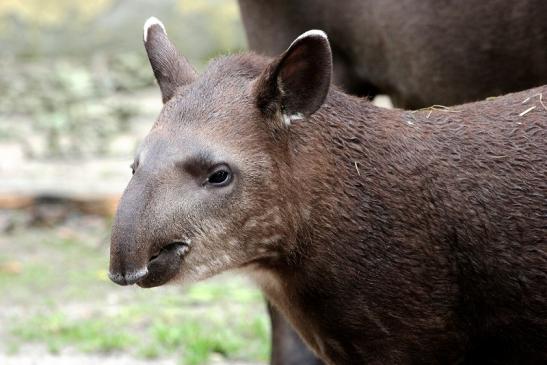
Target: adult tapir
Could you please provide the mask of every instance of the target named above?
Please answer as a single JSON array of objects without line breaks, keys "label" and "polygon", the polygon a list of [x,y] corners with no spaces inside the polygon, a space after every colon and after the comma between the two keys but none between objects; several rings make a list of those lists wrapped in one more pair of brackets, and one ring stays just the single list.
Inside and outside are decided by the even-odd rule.
[{"label": "adult tapir", "polygon": [[332,57],[325,33],[311,30],[296,39],[285,52],[273,60],[252,54],[223,57],[211,63],[199,76],[168,40],[162,24],[152,18],[145,28],[145,45],[166,106],[139,149],[133,165],[134,174],[120,202],[112,232],[110,278],[121,285],[158,286],[174,280],[190,283],[229,269],[238,269],[253,277],[270,300],[284,314],[318,355],[329,364],[488,364],[511,363],[543,364],[547,359],[547,338],[546,161],[547,108],[544,102],[545,87],[454,108],[415,112],[380,109],[331,87]]},{"label": "adult tapir", "polygon": [[414,109],[436,104],[451,105],[482,99],[547,83],[547,1],[543,0],[349,0],[342,1],[321,0],[238,0],[250,48],[255,51],[271,56],[279,54],[296,36],[309,29],[322,29],[328,34],[333,51],[335,81],[347,91],[353,94],[373,96],[378,93],[389,94],[396,106]]}]

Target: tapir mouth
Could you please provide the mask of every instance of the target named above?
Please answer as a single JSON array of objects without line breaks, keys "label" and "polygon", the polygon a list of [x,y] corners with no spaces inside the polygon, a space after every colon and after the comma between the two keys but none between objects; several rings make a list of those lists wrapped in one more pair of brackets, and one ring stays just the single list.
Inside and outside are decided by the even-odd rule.
[{"label": "tapir mouth", "polygon": [[165,246],[159,251],[151,257],[147,265],[147,274],[137,282],[137,285],[144,288],[156,287],[165,284],[176,276],[180,270],[184,258],[190,248],[187,241],[173,241]]}]

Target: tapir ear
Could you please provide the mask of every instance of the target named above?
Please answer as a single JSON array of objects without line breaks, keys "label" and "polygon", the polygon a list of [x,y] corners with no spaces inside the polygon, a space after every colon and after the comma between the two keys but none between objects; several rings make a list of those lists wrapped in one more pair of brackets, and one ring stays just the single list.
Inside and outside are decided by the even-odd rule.
[{"label": "tapir ear", "polygon": [[322,105],[327,95],[331,81],[332,67],[332,56],[330,46],[326,34],[319,30],[310,30],[299,36],[284,53],[270,63],[258,79],[255,85],[255,93],[257,104],[263,113],[271,115],[280,112],[284,121],[287,125],[294,121],[311,115]]},{"label": "tapir ear", "polygon": [[163,103],[167,102],[175,93],[176,89],[193,81],[197,76],[196,71],[183,56],[179,55],[175,47],[168,39],[164,25],[156,17],[151,17],[144,23],[144,45],[156,79],[159,85],[162,95]]}]

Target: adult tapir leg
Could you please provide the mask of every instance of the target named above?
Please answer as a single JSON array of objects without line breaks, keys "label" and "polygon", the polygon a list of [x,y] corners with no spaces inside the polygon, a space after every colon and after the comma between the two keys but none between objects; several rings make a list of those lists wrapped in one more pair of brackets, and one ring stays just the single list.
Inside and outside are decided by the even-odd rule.
[{"label": "adult tapir leg", "polygon": [[323,364],[307,347],[281,313],[274,308],[270,303],[267,303],[268,311],[270,315],[272,330],[272,342],[271,365],[319,365]]}]

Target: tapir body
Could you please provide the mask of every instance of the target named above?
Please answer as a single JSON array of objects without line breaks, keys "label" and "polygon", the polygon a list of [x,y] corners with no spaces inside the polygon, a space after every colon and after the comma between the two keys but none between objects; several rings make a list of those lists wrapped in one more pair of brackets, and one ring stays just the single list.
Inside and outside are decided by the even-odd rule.
[{"label": "tapir body", "polygon": [[390,95],[396,106],[413,109],[438,104],[448,106],[482,99],[545,84],[547,80],[547,2],[543,0],[460,0],[456,1],[422,0],[238,0],[250,48],[254,51],[270,56],[278,55],[298,35],[309,29],[317,28],[327,32],[333,49],[335,82],[348,92],[371,97],[378,93]]},{"label": "tapir body", "polygon": [[[264,55],[275,56],[282,52],[295,37],[308,29],[317,28],[327,31],[333,52],[334,82],[351,94],[373,97],[377,94],[389,94],[396,106],[413,109],[438,104],[448,106],[479,100],[540,85],[547,83],[547,0],[471,0],[449,1],[427,0],[238,0],[250,49]],[[274,316],[273,364],[286,365],[295,357],[298,364],[304,364],[300,358],[305,351],[275,335],[275,331],[287,332],[280,316]],[[316,363],[310,359],[307,364]]]},{"label": "tapir body", "polygon": [[273,60],[252,54],[228,56],[212,61],[200,77],[168,40],[162,24],[152,19],[145,27],[145,45],[166,105],[138,152],[133,165],[134,175],[121,200],[113,227],[110,269],[111,280],[124,285],[157,286],[172,281],[191,283],[227,270],[240,270],[254,279],[274,306],[281,311],[316,354],[329,364],[544,364],[547,360],[547,251],[545,218],[547,214],[547,167],[545,86],[480,102],[449,108],[432,108],[415,112],[383,109],[331,87],[332,58],[328,40],[322,31],[310,31],[297,38],[285,52]]}]

